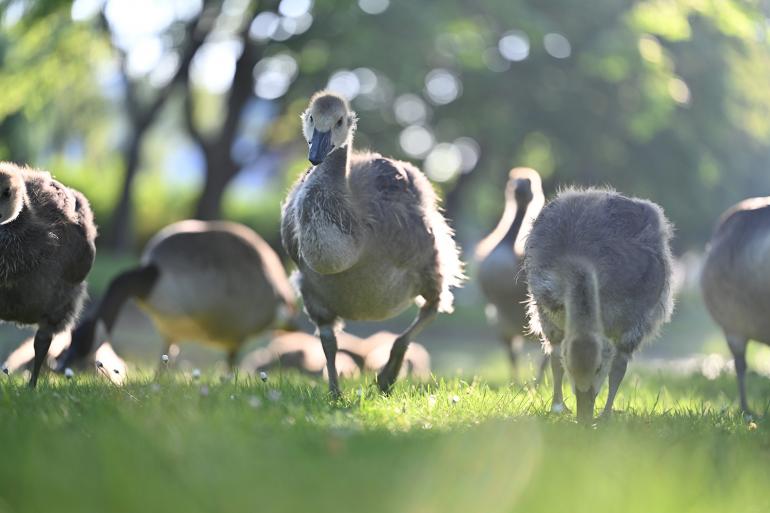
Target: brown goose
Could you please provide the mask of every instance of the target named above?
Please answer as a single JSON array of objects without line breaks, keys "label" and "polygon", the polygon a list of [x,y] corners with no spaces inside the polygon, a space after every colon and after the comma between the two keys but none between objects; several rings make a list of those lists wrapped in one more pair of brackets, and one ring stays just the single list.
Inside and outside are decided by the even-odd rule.
[{"label": "brown goose", "polygon": [[155,235],[145,248],[140,266],[122,273],[113,279],[93,314],[85,318],[73,333],[73,342],[59,363],[59,369],[69,366],[72,361],[89,353],[97,338],[102,339],[110,334],[124,303],[133,298],[151,318],[167,345],[166,354],[170,346],[184,340],[194,340],[225,350],[229,365],[234,365],[239,350],[247,339],[262,332],[282,317],[287,317],[293,312],[294,296],[279,258],[266,242],[248,227],[235,223],[188,220],[172,224]]},{"label": "brown goose", "polygon": [[[487,237],[478,244],[476,251],[476,260],[478,264],[478,284],[487,301],[487,315],[489,322],[496,327],[501,341],[508,352],[515,376],[517,372],[519,353],[524,342],[522,333],[526,330],[527,320],[525,303],[527,299],[527,288],[521,268],[524,256],[524,243],[534,220],[542,208],[544,201],[540,176],[533,168],[515,168],[510,172],[505,194],[505,209],[498,225]],[[548,360],[548,355],[544,355],[540,363],[536,382],[540,381]]]},{"label": "brown goose", "polygon": [[[244,358],[241,363],[241,369],[247,372],[293,369],[312,376],[323,376],[328,380],[325,356],[317,337],[306,333],[298,332],[288,333],[284,332],[278,334],[267,347],[255,350]],[[383,330],[363,339],[342,331],[336,334],[338,342],[338,351],[336,357],[336,366],[339,377],[357,377],[362,370],[377,373],[386,365],[396,334]],[[421,380],[430,378],[430,357],[426,349],[418,343],[410,343],[404,357],[404,362],[399,377],[409,376]]]},{"label": "brown goose", "polygon": [[344,99],[327,91],[315,94],[302,117],[303,134],[309,145],[309,159],[314,166],[295,183],[284,204],[282,214],[282,239],[285,248],[298,267],[297,279],[307,313],[318,328],[327,361],[330,390],[334,396],[340,395],[334,362],[337,349],[335,330],[340,320],[382,320],[395,316],[419,298],[422,305],[417,318],[394,342],[388,362],[377,377],[380,390],[389,391],[399,373],[408,344],[440,311],[451,312],[453,297],[451,289],[462,282],[462,267],[452,232],[439,210],[433,188],[425,176],[411,164],[384,158],[378,154],[352,152],[352,141],[356,118]]},{"label": "brown goose", "polygon": [[750,413],[745,389],[746,359],[745,352],[749,339],[770,345],[770,197],[748,199],[729,209],[722,217],[712,237],[702,273],[701,282],[703,297],[712,317],[723,329],[735,362],[741,408],[746,415]]}]

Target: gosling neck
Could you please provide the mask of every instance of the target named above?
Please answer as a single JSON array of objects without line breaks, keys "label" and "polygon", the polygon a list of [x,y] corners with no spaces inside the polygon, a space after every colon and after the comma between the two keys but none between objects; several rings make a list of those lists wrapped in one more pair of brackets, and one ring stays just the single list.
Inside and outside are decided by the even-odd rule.
[{"label": "gosling neck", "polygon": [[599,289],[595,271],[588,266],[581,262],[574,262],[569,277],[569,282],[567,286],[567,296],[565,302],[565,332],[583,335],[603,332],[600,318]]},{"label": "gosling neck", "polygon": [[350,144],[345,144],[343,146],[333,149],[320,164],[314,169],[324,176],[336,181],[345,181],[349,173],[350,165]]}]

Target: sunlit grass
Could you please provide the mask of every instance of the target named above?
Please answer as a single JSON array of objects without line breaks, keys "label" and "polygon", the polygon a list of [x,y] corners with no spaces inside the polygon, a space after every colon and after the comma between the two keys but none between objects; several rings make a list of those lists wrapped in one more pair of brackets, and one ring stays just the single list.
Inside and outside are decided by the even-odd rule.
[{"label": "sunlit grass", "polygon": [[[651,372],[629,374],[616,405],[622,410],[611,419],[588,426],[577,425],[570,415],[549,415],[549,386],[534,388],[479,379],[437,378],[426,384],[400,383],[388,398],[379,394],[370,380],[345,381],[343,399],[330,403],[323,383],[289,374],[271,374],[266,382],[242,375],[228,381],[211,372],[196,380],[183,372],[155,381],[151,374],[129,376],[129,385],[119,388],[96,376],[81,375],[70,381],[51,375],[36,392],[28,390],[19,378],[5,378],[0,385],[0,448],[0,511],[392,511],[415,512],[604,511],[765,511],[769,505],[770,436],[762,417],[752,424],[735,412],[733,376],[725,375],[715,380]],[[749,381],[752,405],[760,412],[767,411],[770,381],[754,375]]]}]

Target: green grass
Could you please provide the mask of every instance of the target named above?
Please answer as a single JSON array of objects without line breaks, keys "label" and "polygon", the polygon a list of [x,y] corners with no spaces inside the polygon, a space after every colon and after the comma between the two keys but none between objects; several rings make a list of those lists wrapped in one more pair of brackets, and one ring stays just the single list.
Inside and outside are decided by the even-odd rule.
[{"label": "green grass", "polygon": [[[181,373],[156,384],[149,376],[134,376],[126,387],[118,388],[95,376],[78,376],[72,382],[50,375],[35,392],[27,389],[19,378],[4,378],[0,385],[0,512],[121,512],[125,511],[244,512],[486,512],[758,512],[770,509],[770,430],[760,418],[755,429],[734,411],[734,378],[726,375],[712,382],[702,377],[630,373],[616,405],[624,411],[592,426],[577,425],[570,416],[548,415],[548,386],[535,390],[509,385],[491,385],[482,380],[440,379],[424,385],[400,383],[389,398],[379,395],[369,381],[343,381],[344,398],[334,405],[327,397],[324,384],[291,375],[271,375],[267,383],[241,376],[234,382],[223,382],[213,373],[195,382]],[[768,379],[750,376],[751,403],[764,412],[770,389]]]}]

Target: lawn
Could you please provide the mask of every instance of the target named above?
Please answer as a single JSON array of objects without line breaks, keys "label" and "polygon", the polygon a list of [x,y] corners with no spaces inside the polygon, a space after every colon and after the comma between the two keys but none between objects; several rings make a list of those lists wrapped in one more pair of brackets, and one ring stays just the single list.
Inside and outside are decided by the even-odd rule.
[{"label": "lawn", "polygon": [[[716,380],[635,369],[628,375],[616,406],[623,411],[591,426],[577,425],[570,417],[547,414],[548,386],[536,390],[478,379],[440,378],[426,384],[400,383],[389,397],[382,397],[368,380],[344,381],[345,397],[338,403],[329,402],[323,383],[293,375],[269,375],[267,382],[242,376],[224,383],[216,373],[205,374],[198,381],[183,372],[157,381],[150,376],[129,376],[129,384],[121,389],[94,375],[78,375],[73,381],[50,375],[35,392],[27,389],[19,378],[4,378],[0,384],[0,512],[120,512],[124,511],[245,512],[491,512],[765,512],[770,508],[770,431],[761,417],[751,424],[735,412],[734,376],[724,375]],[[762,413],[767,409],[770,381],[753,374],[748,381],[752,404]]]}]

